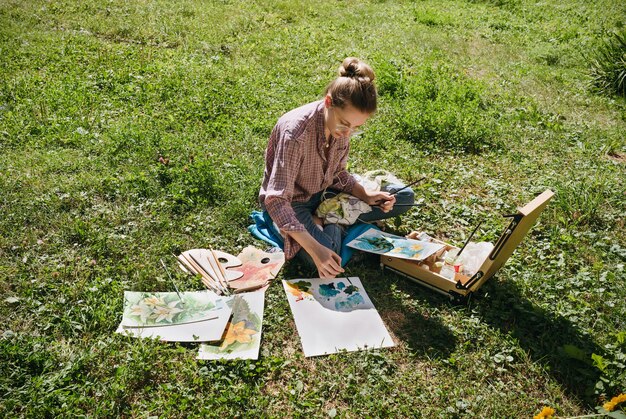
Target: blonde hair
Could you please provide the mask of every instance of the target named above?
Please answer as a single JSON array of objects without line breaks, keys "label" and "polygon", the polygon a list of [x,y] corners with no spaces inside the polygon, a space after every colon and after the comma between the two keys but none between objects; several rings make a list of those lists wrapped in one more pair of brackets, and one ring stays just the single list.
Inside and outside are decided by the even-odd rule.
[{"label": "blonde hair", "polygon": [[333,106],[343,108],[348,105],[351,105],[361,112],[372,113],[376,111],[377,107],[377,91],[373,82],[375,78],[375,74],[370,66],[357,58],[353,57],[348,57],[343,62],[338,71],[338,77],[329,84],[325,90],[325,94],[330,94]]}]

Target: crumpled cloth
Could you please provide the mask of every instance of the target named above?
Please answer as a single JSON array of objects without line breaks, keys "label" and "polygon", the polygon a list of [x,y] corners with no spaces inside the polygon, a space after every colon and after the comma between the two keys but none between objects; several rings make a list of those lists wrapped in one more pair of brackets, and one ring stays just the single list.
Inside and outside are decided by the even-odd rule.
[{"label": "crumpled cloth", "polygon": [[343,192],[321,202],[316,211],[316,215],[324,220],[324,224],[337,224],[346,226],[354,224],[358,219],[360,215],[371,211],[372,209],[370,205],[352,195]]},{"label": "crumpled cloth", "polygon": [[[337,224],[346,226],[354,224],[358,219],[360,215],[372,211],[371,206],[358,198],[343,192],[324,200],[319,206],[316,211],[316,215],[324,220],[324,224]],[[370,171],[361,176],[359,175],[354,175],[357,181],[368,191],[379,191],[392,183],[393,185],[402,184],[403,182],[391,173],[384,170]]]},{"label": "crumpled cloth", "polygon": [[[283,249],[284,241],[270,217],[267,211],[253,211],[249,217],[253,223],[248,228],[249,232],[255,237],[266,242],[272,246]],[[342,267],[346,265],[355,251],[346,244],[353,240],[367,230],[371,228],[380,229],[375,225],[359,222],[347,228],[345,237],[343,240],[340,253]]]}]

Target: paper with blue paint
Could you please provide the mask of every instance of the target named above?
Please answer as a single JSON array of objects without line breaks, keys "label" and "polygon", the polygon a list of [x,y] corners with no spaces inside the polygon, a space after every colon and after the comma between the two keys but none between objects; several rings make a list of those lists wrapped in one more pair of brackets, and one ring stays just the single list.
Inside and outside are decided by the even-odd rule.
[{"label": "paper with blue paint", "polygon": [[420,261],[443,249],[444,244],[416,240],[394,235],[375,229],[369,229],[354,239],[347,243],[348,247],[371,253],[385,255],[404,259]]},{"label": "paper with blue paint", "polygon": [[380,316],[364,289],[359,277],[349,278],[321,279],[298,279],[282,281],[294,318],[305,356],[309,357],[334,353],[344,350],[353,351],[375,348],[390,347],[395,345]]}]

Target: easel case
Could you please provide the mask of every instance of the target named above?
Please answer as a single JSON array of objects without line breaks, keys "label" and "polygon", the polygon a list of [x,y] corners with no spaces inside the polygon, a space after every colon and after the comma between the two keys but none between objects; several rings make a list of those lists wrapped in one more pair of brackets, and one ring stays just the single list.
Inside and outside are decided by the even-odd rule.
[{"label": "easel case", "polygon": [[[495,244],[493,249],[476,273],[470,277],[457,273],[453,281],[439,274],[440,268],[435,268],[434,264],[429,264],[429,269],[420,266],[421,262],[412,261],[381,255],[381,267],[397,273],[406,277],[411,280],[443,294],[448,295],[451,299],[460,301],[468,297],[471,293],[476,291],[502,267],[529,231],[554,194],[551,190],[546,190],[522,208],[518,208],[518,213],[504,216],[512,219]],[[441,252],[457,248],[447,243],[434,240],[447,246]]]}]

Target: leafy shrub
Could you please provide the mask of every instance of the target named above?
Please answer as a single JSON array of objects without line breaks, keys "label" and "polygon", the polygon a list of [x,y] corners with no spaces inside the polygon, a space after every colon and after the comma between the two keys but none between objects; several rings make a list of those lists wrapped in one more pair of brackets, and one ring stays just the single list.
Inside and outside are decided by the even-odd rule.
[{"label": "leafy shrub", "polygon": [[378,91],[380,95],[394,97],[403,91],[403,75],[401,66],[394,61],[383,60],[375,64],[376,70],[376,82]]},{"label": "leafy shrub", "polygon": [[626,97],[626,29],[620,32],[616,32],[608,39],[604,41],[592,57],[588,58],[591,67],[590,72],[593,86],[600,92],[606,94],[615,94]]}]

